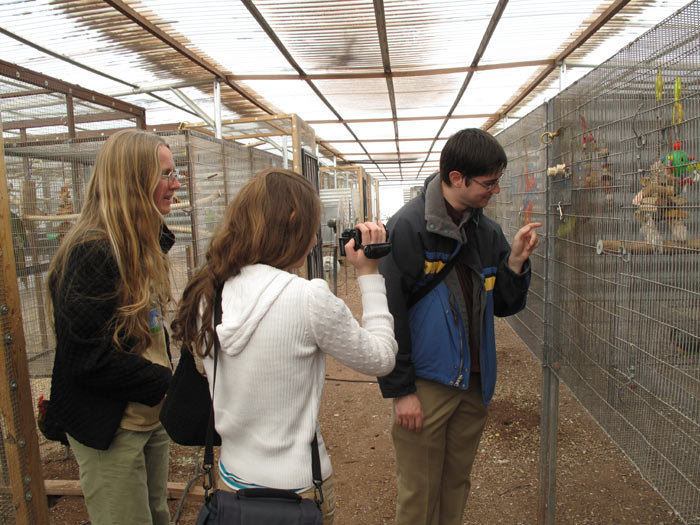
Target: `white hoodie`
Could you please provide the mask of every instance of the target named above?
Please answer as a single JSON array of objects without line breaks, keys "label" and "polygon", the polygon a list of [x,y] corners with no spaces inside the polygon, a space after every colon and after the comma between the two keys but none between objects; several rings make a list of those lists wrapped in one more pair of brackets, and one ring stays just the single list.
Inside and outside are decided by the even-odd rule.
[{"label": "white hoodie", "polygon": [[[300,489],[312,486],[310,442],[317,431],[323,479],[331,476],[332,469],[318,425],[318,415],[325,375],[325,354],[329,355],[356,371],[370,375],[385,375],[393,370],[397,348],[393,332],[393,319],[388,310],[384,278],[378,274],[358,277],[363,303],[362,328],[342,300],[331,293],[326,282],[319,279],[309,281],[288,272],[259,264],[244,267],[240,274],[225,283],[222,296],[222,323],[217,328],[222,350],[217,368],[214,398],[216,429],[222,438],[221,461],[227,471],[248,483],[284,489]],[[204,359],[204,367],[211,384],[213,375],[213,357]]]}]

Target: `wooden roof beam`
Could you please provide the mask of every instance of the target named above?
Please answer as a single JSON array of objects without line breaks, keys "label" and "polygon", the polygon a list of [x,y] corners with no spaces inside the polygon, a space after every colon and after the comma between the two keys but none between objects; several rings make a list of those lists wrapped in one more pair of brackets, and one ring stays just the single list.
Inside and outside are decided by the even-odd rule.
[{"label": "wooden roof beam", "polygon": [[[347,123],[369,123],[390,122],[394,121],[401,122],[431,120],[441,120],[447,118],[443,115],[436,116],[426,116],[386,118],[347,119],[341,121]],[[450,115],[448,119],[468,119],[489,118],[495,115],[494,113],[486,113],[482,114]],[[306,123],[311,124],[335,124],[339,122],[338,120],[310,120]]]},{"label": "wooden roof beam", "polygon": [[[402,71],[363,73],[337,73],[299,74],[232,74],[226,76],[233,81],[262,80],[338,80],[361,79],[400,78],[427,76],[440,76],[450,74],[459,74],[471,72],[496,70],[527,67],[535,67],[555,64],[554,59],[540,59],[536,60],[489,64],[473,66],[437,69]],[[586,67],[577,65],[573,67]]]}]

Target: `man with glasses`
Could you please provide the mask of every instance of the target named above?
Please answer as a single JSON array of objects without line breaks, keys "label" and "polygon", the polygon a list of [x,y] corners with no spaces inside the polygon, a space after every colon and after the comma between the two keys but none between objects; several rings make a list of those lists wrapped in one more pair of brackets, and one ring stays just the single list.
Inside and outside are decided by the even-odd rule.
[{"label": "man with glasses", "polygon": [[461,525],[470,486],[470,472],[487,416],[487,406],[493,395],[496,381],[496,358],[493,316],[513,315],[524,308],[530,277],[529,256],[538,244],[536,229],[541,223],[529,223],[517,232],[510,247],[499,225],[482,214],[492,196],[500,191],[499,181],[508,162],[504,150],[491,135],[479,129],[465,129],[450,137],[441,153],[440,170],[425,181],[423,192],[398,211],[388,223],[393,252],[381,262],[380,271],[385,276],[389,306],[395,321],[395,335],[400,347],[393,373],[378,379],[383,396],[394,399],[392,434],[396,453],[398,493],[396,523],[400,525]]}]

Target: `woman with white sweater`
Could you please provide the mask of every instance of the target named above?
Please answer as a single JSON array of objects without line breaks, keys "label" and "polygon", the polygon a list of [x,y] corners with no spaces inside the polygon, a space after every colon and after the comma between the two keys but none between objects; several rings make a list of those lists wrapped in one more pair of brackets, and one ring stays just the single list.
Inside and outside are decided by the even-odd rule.
[{"label": "woman with white sweater", "polygon": [[[393,319],[388,310],[384,280],[378,272],[378,260],[366,258],[362,250],[354,250],[354,239],[346,245],[347,262],[356,268],[363,306],[362,327],[358,324],[343,301],[334,296],[323,279],[306,280],[289,271],[301,267],[316,243],[321,204],[313,186],[303,177],[290,171],[271,169],[256,174],[243,186],[231,204],[207,251],[206,262],[187,285],[173,324],[174,338],[201,355],[212,390],[213,362],[213,315],[216,287],[222,282],[222,322],[216,329],[221,346],[213,395],[216,429],[222,439],[219,467],[220,488],[234,490],[252,487],[268,487],[295,490],[304,497],[312,497],[311,442],[317,436],[321,463],[324,525],[332,525],[335,503],[331,464],[319,429],[318,416],[325,375],[326,354],[355,370],[368,375],[385,375],[393,370],[397,348],[393,333]],[[386,232],[382,225],[368,222],[357,225],[362,233],[362,245],[385,242]]]}]

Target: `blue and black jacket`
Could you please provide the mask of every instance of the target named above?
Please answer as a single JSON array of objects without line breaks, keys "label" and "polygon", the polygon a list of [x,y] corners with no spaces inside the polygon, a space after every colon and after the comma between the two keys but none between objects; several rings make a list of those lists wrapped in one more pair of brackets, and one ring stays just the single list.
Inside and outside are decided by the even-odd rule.
[{"label": "blue and black jacket", "polygon": [[[434,175],[426,180],[423,192],[398,211],[387,223],[393,250],[380,264],[380,271],[385,278],[390,311],[394,317],[395,334],[399,347],[395,368],[390,374],[378,379],[383,396],[388,398],[404,396],[416,392],[415,378],[422,378],[465,390],[469,388],[470,360],[468,331],[472,330],[480,348],[480,366],[483,401],[487,406],[494,393],[497,371],[494,326],[494,315],[501,317],[516,313],[524,308],[530,277],[530,264],[526,262],[520,275],[515,273],[507,266],[510,247],[499,225],[484,215],[479,208],[466,214],[461,224],[456,225],[447,214],[439,176]],[[454,267],[457,260],[465,264],[472,279],[473,297],[464,298]],[[472,301],[472,324],[468,327],[465,301]]]}]

